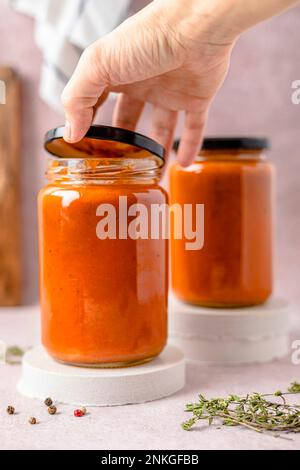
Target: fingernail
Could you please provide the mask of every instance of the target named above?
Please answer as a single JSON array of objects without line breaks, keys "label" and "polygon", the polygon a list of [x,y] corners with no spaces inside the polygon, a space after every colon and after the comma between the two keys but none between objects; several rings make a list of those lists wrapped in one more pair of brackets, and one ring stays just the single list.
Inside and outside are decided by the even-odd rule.
[{"label": "fingernail", "polygon": [[65,124],[64,135],[64,139],[67,141],[71,141],[71,126],[69,121],[66,121]]}]

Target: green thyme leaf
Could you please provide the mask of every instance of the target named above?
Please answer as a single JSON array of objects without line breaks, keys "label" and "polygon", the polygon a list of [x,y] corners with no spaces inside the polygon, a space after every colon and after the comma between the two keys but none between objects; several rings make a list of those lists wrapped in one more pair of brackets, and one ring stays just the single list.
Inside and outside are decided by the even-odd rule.
[{"label": "green thyme leaf", "polygon": [[280,433],[296,433],[300,432],[300,404],[287,404],[285,396],[300,393],[300,384],[294,381],[284,394],[280,389],[271,394],[262,394],[255,392],[244,397],[232,394],[225,398],[215,398],[209,399],[200,393],[198,402],[187,404],[185,411],[192,413],[192,417],[182,424],[183,430],[189,430],[201,420],[206,420],[209,426],[213,424],[228,426],[242,426],[258,432],[267,432],[271,431],[275,437],[283,437]]},{"label": "green thyme leaf", "polygon": [[296,393],[300,393],[300,383],[295,381],[294,382],[293,381],[288,389],[288,392],[298,394]]}]

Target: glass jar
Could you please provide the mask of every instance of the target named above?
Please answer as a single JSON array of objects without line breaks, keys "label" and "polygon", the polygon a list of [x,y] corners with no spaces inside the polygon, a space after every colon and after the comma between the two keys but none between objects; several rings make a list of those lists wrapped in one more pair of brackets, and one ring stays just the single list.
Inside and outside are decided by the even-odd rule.
[{"label": "glass jar", "polygon": [[194,163],[185,168],[174,162],[170,172],[170,204],[204,204],[204,244],[200,250],[187,250],[185,237],[171,240],[172,284],[175,295],[181,300],[198,305],[212,307],[241,307],[260,304],[267,300],[272,293],[273,197],[274,169],[263,153],[268,144],[267,139],[245,138],[209,138],[204,140],[202,151]]},{"label": "glass jar", "polygon": [[167,203],[167,193],[159,186],[160,170],[163,164],[163,148],[150,139],[134,132],[103,126],[92,126],[87,135],[79,144],[69,145],[62,138],[64,128],[57,128],[47,134],[45,143],[46,149],[54,155],[49,162],[47,171],[48,185],[40,191],[38,199],[40,267],[40,288],[42,323],[42,343],[50,355],[58,361],[74,365],[114,367],[131,365],[148,361],[160,353],[165,345],[167,333],[167,298],[168,280],[167,269],[168,241],[159,237],[155,239],[139,234],[139,224],[134,216],[138,214],[142,204],[146,211],[154,204]]}]

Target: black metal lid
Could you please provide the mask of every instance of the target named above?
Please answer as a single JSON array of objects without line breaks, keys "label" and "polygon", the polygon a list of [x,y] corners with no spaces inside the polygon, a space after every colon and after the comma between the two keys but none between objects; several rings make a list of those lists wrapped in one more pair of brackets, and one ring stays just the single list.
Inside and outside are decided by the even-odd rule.
[{"label": "black metal lid", "polygon": [[[270,148],[270,143],[269,139],[265,138],[251,137],[208,137],[203,140],[202,150],[261,150]],[[180,141],[179,139],[174,142],[173,150],[177,150],[179,146]]]},{"label": "black metal lid", "polygon": [[98,125],[92,125],[89,129],[83,139],[77,143],[71,144],[67,142],[63,139],[64,131],[64,125],[48,131],[45,136],[44,143],[44,147],[48,152],[56,157],[63,158],[95,158],[112,157],[116,158],[127,157],[133,157],[140,158],[148,156],[159,157],[157,158],[160,168],[164,163],[165,150],[159,143],[148,137],[130,130],[110,126]]}]

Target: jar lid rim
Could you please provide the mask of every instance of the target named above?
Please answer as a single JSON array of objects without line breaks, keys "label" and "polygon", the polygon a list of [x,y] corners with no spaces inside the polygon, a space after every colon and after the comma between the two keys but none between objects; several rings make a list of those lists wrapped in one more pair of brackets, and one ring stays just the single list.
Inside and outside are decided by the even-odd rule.
[{"label": "jar lid rim", "polygon": [[[201,150],[261,150],[270,148],[270,140],[265,137],[238,137],[208,137],[204,138]],[[173,147],[174,151],[178,149],[180,143],[180,139],[177,139],[174,143]]]},{"label": "jar lid rim", "polygon": [[[102,125],[91,125],[84,138],[79,142],[83,142],[87,138],[97,140],[120,142],[126,144],[145,150],[158,157],[161,161],[160,166],[164,165],[165,151],[164,147],[154,140],[142,134],[129,130],[117,127]],[[73,144],[70,144],[63,140],[65,126],[59,126],[52,129],[47,132],[44,139],[44,147],[48,153],[60,158],[73,158],[65,152],[66,145],[70,148]],[[76,150],[78,143],[74,145],[74,151],[73,159],[82,156],[82,150],[80,150],[80,155],[76,155]],[[87,153],[85,158],[93,158],[93,155]],[[63,145],[57,145],[60,140]],[[52,146],[55,141],[55,148]]]}]

